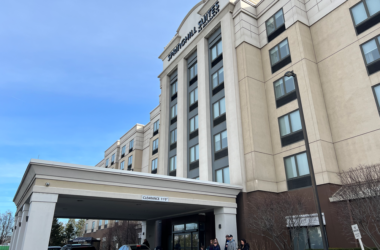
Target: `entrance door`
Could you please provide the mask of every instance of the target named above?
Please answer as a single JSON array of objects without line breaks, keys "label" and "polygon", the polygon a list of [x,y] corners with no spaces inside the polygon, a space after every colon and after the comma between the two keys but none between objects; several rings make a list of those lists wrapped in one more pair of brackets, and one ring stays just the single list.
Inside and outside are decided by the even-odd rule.
[{"label": "entrance door", "polygon": [[198,250],[199,248],[199,241],[198,232],[194,232],[190,233],[186,233],[178,234],[174,234],[173,245],[174,245],[173,248],[175,250]]}]

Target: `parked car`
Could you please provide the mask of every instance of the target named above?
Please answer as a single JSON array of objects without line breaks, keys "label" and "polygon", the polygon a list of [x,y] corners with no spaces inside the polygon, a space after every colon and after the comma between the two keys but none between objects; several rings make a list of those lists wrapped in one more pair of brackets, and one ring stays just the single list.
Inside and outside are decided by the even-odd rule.
[{"label": "parked car", "polygon": [[60,246],[50,246],[49,245],[48,250],[61,250],[62,247]]},{"label": "parked car", "polygon": [[64,246],[60,249],[63,250],[85,250],[83,249],[88,250],[96,250],[96,248],[95,247],[91,245],[87,245],[73,244],[69,244]]}]

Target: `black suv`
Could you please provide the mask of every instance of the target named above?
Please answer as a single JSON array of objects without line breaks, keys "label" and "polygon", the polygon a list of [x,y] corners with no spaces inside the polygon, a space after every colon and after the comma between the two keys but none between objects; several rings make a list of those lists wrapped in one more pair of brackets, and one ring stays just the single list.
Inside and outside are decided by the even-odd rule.
[{"label": "black suv", "polygon": [[97,249],[93,246],[91,245],[66,245],[62,247],[61,250],[85,250],[83,249],[88,250],[95,250]]}]

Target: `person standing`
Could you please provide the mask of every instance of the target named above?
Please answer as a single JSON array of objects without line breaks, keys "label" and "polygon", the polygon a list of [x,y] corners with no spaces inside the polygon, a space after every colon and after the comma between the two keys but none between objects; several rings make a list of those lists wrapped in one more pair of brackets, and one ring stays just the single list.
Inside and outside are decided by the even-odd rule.
[{"label": "person standing", "polygon": [[218,242],[217,237],[214,241],[213,246],[213,250],[221,250],[220,247],[219,243]]},{"label": "person standing", "polygon": [[229,239],[229,235],[226,235],[225,249],[226,250],[227,250],[228,246]]},{"label": "person standing", "polygon": [[241,239],[240,244],[241,242],[240,247],[239,249],[242,250],[249,250],[250,249],[250,245],[247,243],[245,239]]},{"label": "person standing", "polygon": [[148,241],[146,240],[148,239],[144,239],[143,245],[144,245],[150,248],[150,245]]},{"label": "person standing", "polygon": [[210,241],[210,245],[205,249],[207,250],[213,250],[214,240],[211,239]]},{"label": "person standing", "polygon": [[233,235],[229,235],[229,240],[227,246],[227,250],[237,250],[237,246],[236,242],[233,238]]}]

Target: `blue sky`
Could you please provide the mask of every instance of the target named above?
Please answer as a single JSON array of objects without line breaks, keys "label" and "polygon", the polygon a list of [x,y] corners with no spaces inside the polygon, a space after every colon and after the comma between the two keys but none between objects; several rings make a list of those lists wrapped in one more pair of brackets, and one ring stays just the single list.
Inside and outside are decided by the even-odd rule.
[{"label": "blue sky", "polygon": [[102,159],[105,150],[136,123],[146,124],[149,120],[149,112],[158,105],[158,97],[160,93],[158,76],[162,69],[162,62],[158,58],[164,47],[173,37],[180,23],[187,13],[199,0],[167,0],[151,1],[113,0],[109,1],[89,0],[16,0],[1,0],[0,5],[0,214],[8,209],[16,211],[12,200],[30,159],[34,158],[87,165],[94,165]]}]

